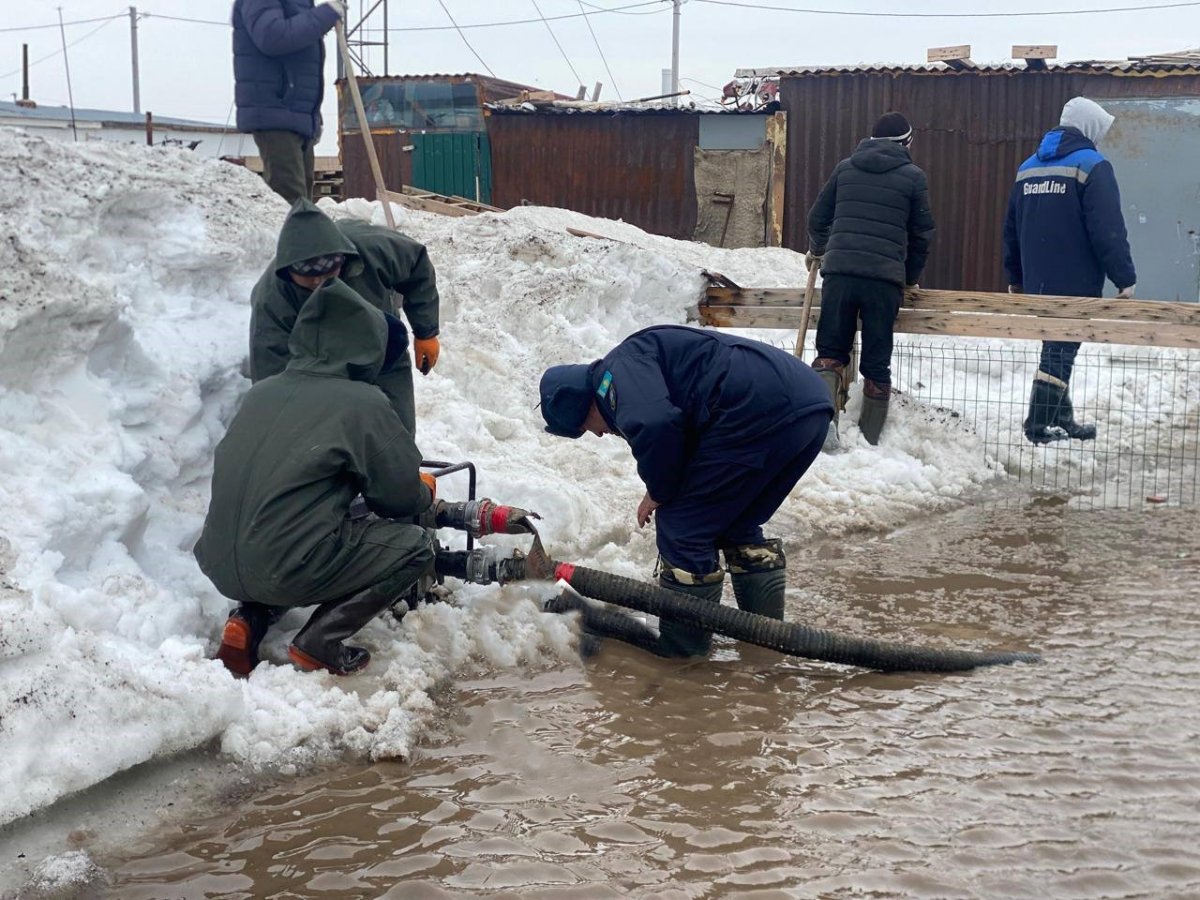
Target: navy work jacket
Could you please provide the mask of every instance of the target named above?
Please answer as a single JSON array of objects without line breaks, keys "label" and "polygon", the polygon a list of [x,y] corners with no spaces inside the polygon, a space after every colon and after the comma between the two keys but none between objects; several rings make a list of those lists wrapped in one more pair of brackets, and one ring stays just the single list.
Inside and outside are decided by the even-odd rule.
[{"label": "navy work jacket", "polygon": [[1076,127],[1059,127],[1046,134],[1037,151],[1020,166],[1010,196],[1004,232],[1004,267],[1010,285],[1022,285],[1025,293],[1100,297],[1106,275],[1119,290],[1137,282],[1121,208],[1119,192],[1112,166]]},{"label": "navy work jacket", "polygon": [[813,370],[791,354],[762,342],[715,331],[671,325],[649,327],[628,337],[603,358],[590,366],[589,375],[597,406],[606,423],[629,443],[641,478],[650,496],[661,505],[679,496],[689,461],[703,444],[707,456],[728,459],[731,466],[751,466],[766,455],[765,448],[775,432],[798,419],[818,411],[834,414],[829,392]]}]

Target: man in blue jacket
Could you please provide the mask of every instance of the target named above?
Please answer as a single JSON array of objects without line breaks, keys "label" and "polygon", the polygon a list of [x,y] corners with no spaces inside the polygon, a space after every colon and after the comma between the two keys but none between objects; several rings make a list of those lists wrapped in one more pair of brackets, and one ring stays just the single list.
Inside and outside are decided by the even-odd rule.
[{"label": "man in blue jacket", "polygon": [[[722,551],[739,607],[775,619],[783,619],[785,578],[782,540],[765,538],[762,529],[818,455],[833,415],[832,399],[818,375],[793,355],[763,343],[718,332],[665,324],[644,329],[625,339],[605,357],[588,365],[553,366],[544,372],[540,385],[541,408],[548,433],[575,439],[587,431],[595,435],[617,434],[629,444],[646,491],[635,514],[640,527],[656,516],[660,585],[719,604],[725,575],[719,566],[718,550]],[[664,619],[660,624],[659,653],[665,656],[707,655],[712,637],[705,630]]]},{"label": "man in blue jacket", "polygon": [[300,198],[311,199],[314,177],[314,146],[320,137],[325,53],[322,37],[345,15],[344,0],[328,0],[314,7],[313,0],[235,0],[232,13],[235,92],[238,131],[252,134],[263,162],[263,177],[271,188],[291,204]]},{"label": "man in blue jacket", "polygon": [[[1080,96],[1065,104],[1058,127],[1045,134],[1037,151],[1020,166],[1009,200],[1004,235],[1004,262],[1010,293],[1101,297],[1106,276],[1118,288],[1118,298],[1132,298],[1136,279],[1113,167],[1096,149],[1115,119],[1100,106]],[[1096,426],[1076,422],[1068,390],[1079,342],[1044,341],[1023,430],[1027,439],[1038,445],[1065,438],[1088,440],[1096,438]]]}]

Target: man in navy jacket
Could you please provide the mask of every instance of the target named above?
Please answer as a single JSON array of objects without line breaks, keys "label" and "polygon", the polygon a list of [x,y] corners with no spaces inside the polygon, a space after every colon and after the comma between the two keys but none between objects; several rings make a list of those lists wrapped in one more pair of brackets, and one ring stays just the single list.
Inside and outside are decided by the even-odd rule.
[{"label": "man in navy jacket", "polygon": [[[765,538],[762,529],[818,455],[833,415],[832,399],[818,375],[793,355],[763,343],[713,331],[670,325],[646,328],[625,339],[605,357],[588,365],[551,366],[540,382],[541,407],[548,433],[576,439],[588,430],[596,436],[615,433],[628,442],[647,490],[636,511],[639,527],[656,515],[660,585],[719,604],[724,580],[717,553],[723,552],[739,607],[777,619],[783,619],[785,578],[782,540]],[[705,655],[712,637],[705,630],[664,619],[660,624],[659,653],[666,656]]]},{"label": "man in navy jacket", "polygon": [[344,0],[328,0],[314,7],[313,0],[235,0],[232,13],[235,92],[238,131],[252,134],[263,163],[263,177],[271,188],[291,204],[301,197],[310,201],[314,179],[314,146],[320,136],[325,52],[322,38],[345,14]]},{"label": "man in navy jacket", "polygon": [[[1096,149],[1115,119],[1095,102],[1077,96],[1064,105],[1059,126],[1045,135],[1037,151],[1020,166],[1010,197],[1004,233],[1004,264],[1011,293],[1101,297],[1106,276],[1117,286],[1119,299],[1132,298],[1136,279],[1113,167]],[[1068,389],[1079,342],[1044,341],[1024,427],[1026,438],[1037,445],[1067,437],[1086,441],[1096,437],[1096,426],[1076,423]]]}]

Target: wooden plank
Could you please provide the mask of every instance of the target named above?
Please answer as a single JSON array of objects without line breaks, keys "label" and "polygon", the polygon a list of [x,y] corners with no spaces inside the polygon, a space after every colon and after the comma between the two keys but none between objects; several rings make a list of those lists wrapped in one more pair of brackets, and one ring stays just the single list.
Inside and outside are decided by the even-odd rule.
[{"label": "wooden plank", "polygon": [[[910,309],[960,313],[965,312],[1087,320],[1105,320],[1200,326],[1200,304],[1147,300],[1127,300],[988,292],[942,291],[919,289],[906,291],[903,306]],[[723,305],[766,306],[802,306],[804,293],[802,289],[731,288],[713,285],[706,289],[707,302]],[[819,291],[815,303],[819,303]]]},{"label": "wooden plank", "polygon": [[387,200],[409,208],[451,216],[458,217],[476,215],[476,211],[462,208],[424,197],[389,191],[385,191],[381,193]]},{"label": "wooden plank", "polygon": [[765,242],[767,246],[780,247],[783,243],[783,223],[785,200],[787,148],[786,135],[786,112],[776,112],[767,122],[767,140],[771,146],[770,177]]},{"label": "wooden plank", "polygon": [[[1165,329],[1153,323],[1073,320],[1068,319],[974,313],[951,313],[901,308],[894,328],[896,333],[1031,340],[1053,340],[1145,346],[1179,347],[1200,349],[1200,326],[1175,326]],[[740,305],[701,305],[698,309],[700,323],[716,327],[792,329],[800,326],[801,308],[794,306],[755,307]],[[820,310],[813,309],[813,322],[819,321]]]},{"label": "wooden plank", "polygon": [[1013,45],[1011,53],[1011,59],[1023,59],[1027,60],[1032,59],[1053,59],[1057,58],[1057,45]]},{"label": "wooden plank", "polygon": [[970,59],[971,53],[971,45],[956,45],[954,46],[949,46],[930,48],[927,51],[927,61],[931,63],[936,62],[964,61]]},{"label": "wooden plank", "polygon": [[564,229],[570,234],[575,236],[593,239],[602,240],[620,243],[627,243],[624,241],[604,235],[570,227]]}]

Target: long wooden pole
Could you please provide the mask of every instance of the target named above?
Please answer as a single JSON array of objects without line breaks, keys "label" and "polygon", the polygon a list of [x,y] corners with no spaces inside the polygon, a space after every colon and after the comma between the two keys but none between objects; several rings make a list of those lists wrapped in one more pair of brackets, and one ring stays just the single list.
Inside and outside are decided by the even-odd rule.
[{"label": "long wooden pole", "polygon": [[337,37],[345,68],[345,72],[365,146],[377,189],[377,199],[382,205],[389,228],[395,229],[395,223],[390,203],[386,196],[387,191],[357,82],[346,37],[344,24],[340,19],[336,26]]},{"label": "long wooden pole", "polygon": [[804,348],[815,292],[815,283],[818,267],[818,263],[814,260],[808,272],[800,323],[797,333],[794,354],[798,358],[803,359]]}]

